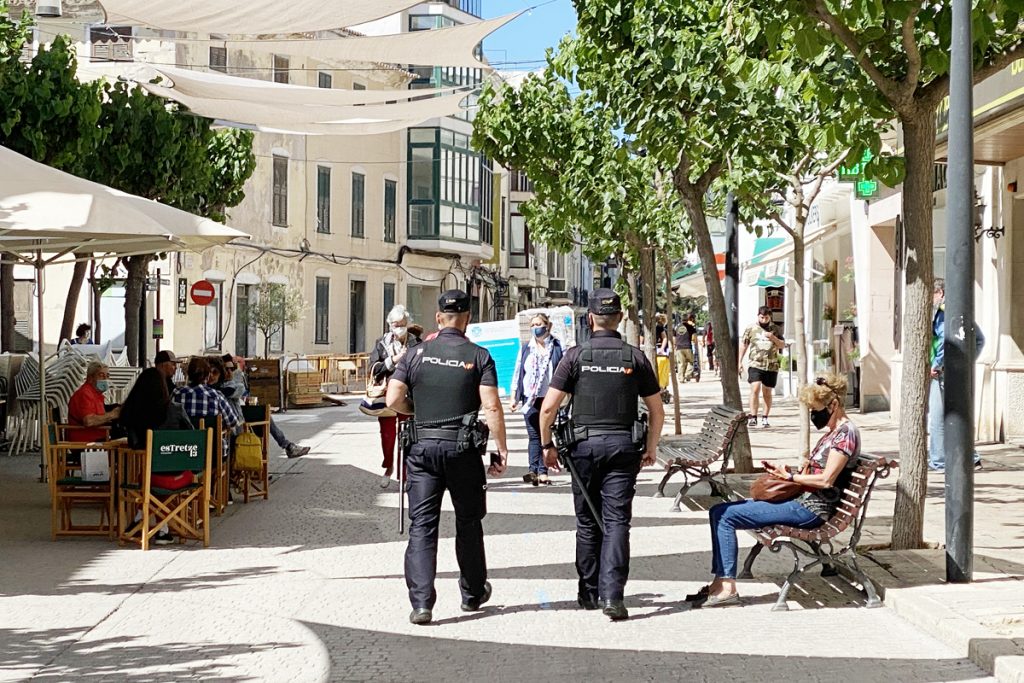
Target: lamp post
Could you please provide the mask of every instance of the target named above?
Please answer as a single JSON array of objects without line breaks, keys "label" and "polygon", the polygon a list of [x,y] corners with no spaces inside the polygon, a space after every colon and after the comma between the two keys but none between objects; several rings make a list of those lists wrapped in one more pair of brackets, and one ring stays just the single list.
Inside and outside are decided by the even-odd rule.
[{"label": "lamp post", "polygon": [[974,487],[973,454],[974,450],[973,369],[975,352],[974,297],[975,253],[974,249],[973,108],[973,49],[970,0],[953,0],[950,77],[949,142],[946,283],[944,342],[944,382],[949,391],[943,391],[946,471],[945,502],[947,582],[956,583],[971,582],[973,568],[973,509]]}]

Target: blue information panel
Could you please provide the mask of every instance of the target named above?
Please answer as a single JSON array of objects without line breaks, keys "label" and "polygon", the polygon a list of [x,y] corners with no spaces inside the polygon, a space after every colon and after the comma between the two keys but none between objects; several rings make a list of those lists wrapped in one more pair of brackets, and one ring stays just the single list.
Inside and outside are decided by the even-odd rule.
[{"label": "blue information panel", "polygon": [[488,350],[495,362],[498,380],[499,394],[504,397],[511,395],[514,369],[521,344],[519,334],[519,326],[516,320],[507,320],[494,322],[473,324],[467,329],[467,336],[469,340]]}]

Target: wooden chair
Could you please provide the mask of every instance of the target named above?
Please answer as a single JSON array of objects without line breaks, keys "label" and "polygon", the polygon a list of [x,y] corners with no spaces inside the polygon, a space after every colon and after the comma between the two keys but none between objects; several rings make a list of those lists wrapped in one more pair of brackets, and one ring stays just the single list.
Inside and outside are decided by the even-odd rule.
[{"label": "wooden chair", "polygon": [[[180,430],[148,431],[141,472],[141,481],[135,482],[123,479],[120,484],[119,537],[122,542],[138,542],[143,550],[148,550],[152,539],[165,523],[180,542],[190,539],[202,541],[205,548],[209,546],[210,534],[209,510],[211,485],[213,429],[201,430]],[[194,476],[194,481],[179,488],[167,489],[153,486],[153,474],[175,474],[190,471]],[[140,519],[134,520],[134,510],[141,512]]]},{"label": "wooden chair", "polygon": [[213,433],[212,442],[213,460],[211,468],[211,485],[210,502],[213,507],[216,516],[221,516],[227,506],[229,497],[230,469],[229,446],[225,441],[221,414],[205,416],[197,421],[200,430],[211,429]]},{"label": "wooden chair", "polygon": [[[88,481],[83,478],[81,463],[68,465],[69,454],[97,448],[97,444],[65,441],[59,438],[60,425],[47,424],[45,449],[47,454],[48,481],[51,495],[51,534],[53,539],[68,536],[108,536],[113,538],[115,532],[114,515],[115,490],[111,477],[104,481]],[[74,523],[73,512],[77,509],[91,509],[100,516],[96,524],[79,525]],[[110,473],[114,471],[111,451],[107,450]]]},{"label": "wooden chair", "polygon": [[[785,581],[773,611],[788,611],[786,597],[790,589],[806,571],[820,564],[824,565],[823,576],[835,575],[840,568],[862,585],[867,597],[865,606],[869,608],[881,607],[882,603],[872,582],[860,568],[857,561],[856,549],[863,527],[872,490],[878,479],[887,477],[896,463],[889,458],[863,453],[859,456],[848,486],[844,489],[835,512],[822,526],[811,529],[802,529],[781,525],[777,525],[749,531],[758,542],[751,549],[737,578],[745,579],[753,578],[751,571],[754,561],[765,547],[774,552],[780,552],[784,547],[792,552],[795,567]],[[852,532],[845,542],[836,538],[849,528]],[[801,565],[801,557],[807,558],[808,563]]]},{"label": "wooden chair", "polygon": [[[685,482],[676,495],[671,511],[679,513],[681,501],[691,487],[702,481],[708,482],[714,495],[716,485],[715,474],[724,473],[728,466],[733,443],[737,433],[747,418],[743,412],[724,406],[715,406],[706,416],[700,433],[668,443],[662,442],[658,448],[659,455],[666,464],[666,472],[658,487],[656,497],[663,497],[666,484],[675,473],[682,473]],[[712,471],[712,466],[720,463],[717,473]]]},{"label": "wooden chair", "polygon": [[258,498],[269,499],[269,467],[270,407],[266,404],[252,406],[242,405],[242,415],[246,424],[261,439],[262,447],[262,464],[260,472],[246,471],[235,471],[232,476],[235,483],[242,493],[244,503],[248,503],[250,498]]}]

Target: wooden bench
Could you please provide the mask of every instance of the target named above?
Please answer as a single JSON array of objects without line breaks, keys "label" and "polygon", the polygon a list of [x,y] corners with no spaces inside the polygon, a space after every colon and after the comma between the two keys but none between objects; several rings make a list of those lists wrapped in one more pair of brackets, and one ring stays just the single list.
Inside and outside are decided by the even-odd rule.
[{"label": "wooden bench", "polygon": [[738,430],[746,422],[746,415],[741,411],[724,406],[716,406],[706,416],[701,431],[695,435],[659,445],[658,450],[662,461],[666,463],[666,473],[660,483],[655,497],[663,497],[666,484],[677,473],[683,473],[684,483],[675,497],[671,510],[678,513],[681,509],[680,502],[690,488],[701,481],[707,481],[714,495],[718,495],[712,467],[720,461],[719,474],[724,473],[728,466],[733,443]]},{"label": "wooden bench", "polygon": [[[751,570],[755,559],[765,547],[776,553],[786,548],[793,554],[794,568],[783,585],[773,611],[787,611],[786,597],[793,584],[797,582],[803,573],[819,564],[823,565],[822,576],[835,576],[842,568],[848,579],[861,583],[867,598],[865,607],[874,608],[882,606],[874,585],[858,565],[856,550],[862,531],[872,490],[877,480],[888,477],[891,468],[896,467],[896,461],[880,456],[863,453],[859,456],[849,484],[844,490],[836,511],[822,526],[812,529],[800,529],[782,525],[777,525],[749,531],[758,542],[750,549],[738,578],[743,579],[753,578]],[[727,498],[736,499],[740,498],[727,482],[720,482],[720,488],[726,488]],[[844,542],[837,537],[848,529],[852,531]],[[809,561],[801,565],[801,558],[805,558]]]}]

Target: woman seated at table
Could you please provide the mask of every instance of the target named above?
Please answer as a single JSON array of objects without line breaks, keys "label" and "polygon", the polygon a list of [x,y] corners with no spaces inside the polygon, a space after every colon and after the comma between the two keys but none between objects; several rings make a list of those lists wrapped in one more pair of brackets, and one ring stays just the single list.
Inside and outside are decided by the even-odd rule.
[{"label": "woman seated at table", "polygon": [[819,527],[834,513],[843,491],[849,483],[860,451],[860,437],[858,429],[848,418],[843,407],[847,390],[847,381],[844,375],[828,374],[800,390],[800,401],[809,408],[811,421],[815,428],[827,430],[812,450],[805,466],[798,471],[763,461],[764,468],[771,476],[800,484],[805,492],[787,502],[772,502],[748,500],[719,503],[709,510],[712,541],[712,583],[686,598],[696,606],[708,607],[739,604],[736,582],[738,548],[736,531],[778,525],[807,529]]},{"label": "woman seated at table", "polygon": [[119,422],[126,431],[129,448],[142,449],[146,447],[146,430],[160,430],[193,429],[193,425],[181,405],[171,401],[163,375],[155,368],[148,368],[140,374],[121,408]]},{"label": "woman seated at table", "polygon": [[[147,430],[185,430],[194,428],[182,406],[171,401],[164,376],[155,368],[148,368],[140,374],[121,408],[119,423],[125,430],[129,448],[145,449]],[[194,482],[192,472],[182,472],[175,474],[160,473],[151,475],[151,483],[153,487],[172,490],[181,488]],[[156,545],[167,545],[174,541],[167,524],[153,539]],[[135,518],[136,523],[141,517],[141,512],[137,512]]]}]

